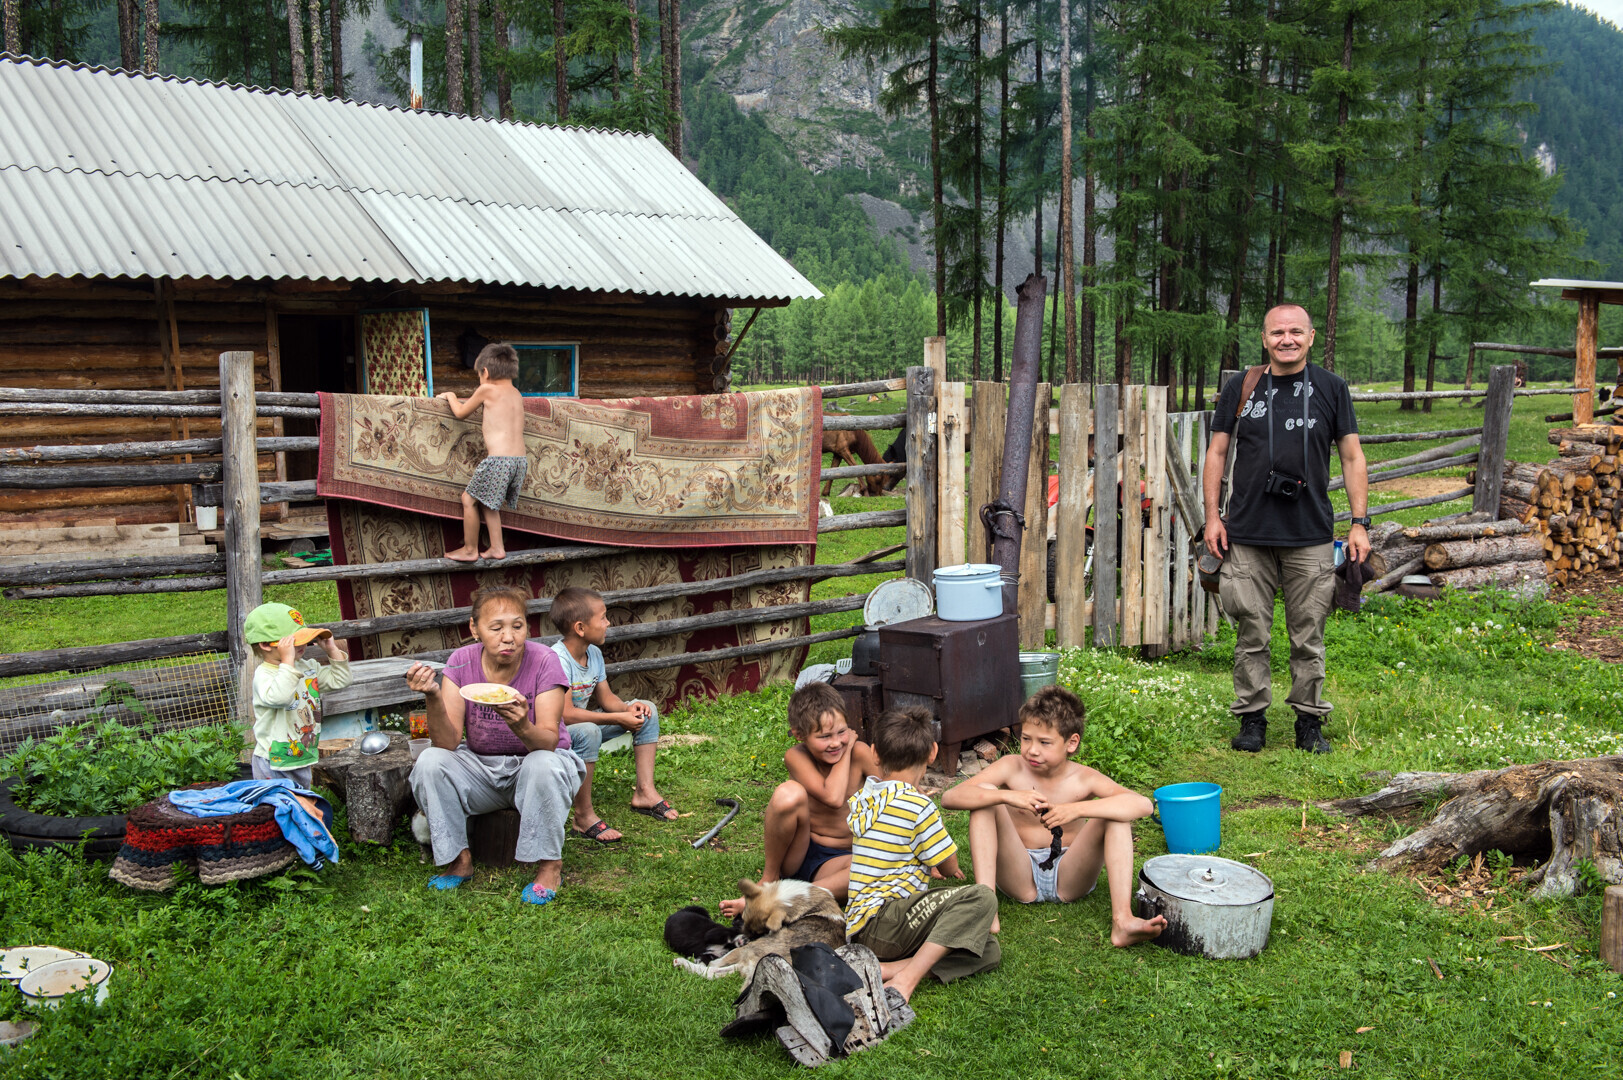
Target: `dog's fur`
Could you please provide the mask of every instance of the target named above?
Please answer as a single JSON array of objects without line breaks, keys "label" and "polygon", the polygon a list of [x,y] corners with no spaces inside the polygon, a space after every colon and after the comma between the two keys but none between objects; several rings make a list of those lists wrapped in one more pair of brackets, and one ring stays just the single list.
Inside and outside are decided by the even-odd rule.
[{"label": "dog's fur", "polygon": [[410,822],[411,828],[414,837],[420,846],[420,862],[427,864],[430,860],[432,855],[430,826],[426,815],[420,810],[412,815]]},{"label": "dog's fur", "polygon": [[736,973],[748,984],[760,959],[768,955],[777,955],[787,959],[794,947],[821,941],[833,949],[845,944],[845,921],[842,909],[828,890],[801,881],[787,880],[761,884],[746,879],[738,883],[746,902],[742,917],[744,932],[751,940],[706,965],[679,956],[674,961],[675,966],[713,979]]},{"label": "dog's fur", "polygon": [[670,949],[682,956],[709,963],[748,943],[749,938],[743,931],[741,918],[729,926],[713,921],[704,907],[692,904],[672,914],[666,921],[664,929],[664,941]]}]

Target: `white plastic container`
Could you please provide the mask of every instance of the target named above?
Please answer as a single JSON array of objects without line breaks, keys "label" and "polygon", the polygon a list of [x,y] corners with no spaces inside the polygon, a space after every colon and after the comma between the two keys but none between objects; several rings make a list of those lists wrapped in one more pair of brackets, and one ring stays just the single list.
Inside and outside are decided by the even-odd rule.
[{"label": "white plastic container", "polygon": [[108,963],[89,957],[82,956],[43,965],[24,976],[18,986],[26,1004],[51,1009],[58,1008],[65,997],[93,989],[95,1005],[104,1003],[108,995],[108,986],[112,969]]}]

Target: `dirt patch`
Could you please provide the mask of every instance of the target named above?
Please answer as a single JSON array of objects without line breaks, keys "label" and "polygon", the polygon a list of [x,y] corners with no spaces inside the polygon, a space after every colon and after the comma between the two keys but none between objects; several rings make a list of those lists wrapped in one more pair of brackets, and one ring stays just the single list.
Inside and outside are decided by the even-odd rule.
[{"label": "dirt patch", "polygon": [[707,734],[679,732],[671,734],[662,734],[657,741],[657,748],[663,749],[675,746],[686,746],[697,745],[714,742],[716,737]]},{"label": "dirt patch", "polygon": [[1571,612],[1563,620],[1553,647],[1571,650],[1587,657],[1613,662],[1623,662],[1623,571],[1598,571],[1587,575],[1581,575],[1564,587],[1552,591],[1551,598],[1559,602],[1579,598],[1586,600],[1582,608]]},{"label": "dirt patch", "polygon": [[1466,485],[1462,477],[1444,477],[1419,475],[1371,484],[1371,490],[1386,494],[1392,494],[1414,498],[1427,497],[1443,494],[1460,489]]}]

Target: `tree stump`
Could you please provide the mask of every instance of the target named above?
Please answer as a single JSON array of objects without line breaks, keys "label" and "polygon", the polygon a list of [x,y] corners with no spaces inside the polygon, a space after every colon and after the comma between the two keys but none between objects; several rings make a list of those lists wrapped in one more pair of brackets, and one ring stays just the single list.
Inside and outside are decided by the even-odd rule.
[{"label": "tree stump", "polygon": [[413,763],[405,733],[390,732],[390,747],[379,755],[363,755],[355,746],[318,761],[313,767],[313,780],[328,788],[345,803],[350,834],[354,840],[386,844],[391,840],[395,824],[413,800],[409,779]]},{"label": "tree stump", "polygon": [[516,850],[521,820],[519,813],[515,809],[506,808],[468,818],[468,839],[470,854],[475,863],[495,869],[502,869],[516,865]]},{"label": "tree stump", "polygon": [[1608,882],[1623,884],[1623,755],[1530,764],[1464,774],[1398,773],[1384,789],[1366,796],[1328,802],[1323,808],[1354,815],[1413,807],[1440,791],[1452,796],[1438,808],[1430,824],[1392,844],[1373,860],[1376,868],[1410,864],[1436,870],[1457,858],[1496,849],[1509,854],[1534,854],[1546,860],[1527,877],[1535,898],[1572,896],[1579,888],[1578,863],[1587,859]]}]

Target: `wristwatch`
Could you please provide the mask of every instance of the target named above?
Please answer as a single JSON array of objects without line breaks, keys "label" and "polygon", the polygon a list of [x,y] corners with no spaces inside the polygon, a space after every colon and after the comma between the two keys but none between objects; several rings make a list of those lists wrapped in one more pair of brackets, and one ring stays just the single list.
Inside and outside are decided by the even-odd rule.
[{"label": "wristwatch", "polygon": [[1371,524],[1372,518],[1367,515],[1362,517],[1351,517],[1349,524],[1361,526],[1368,528]]}]

